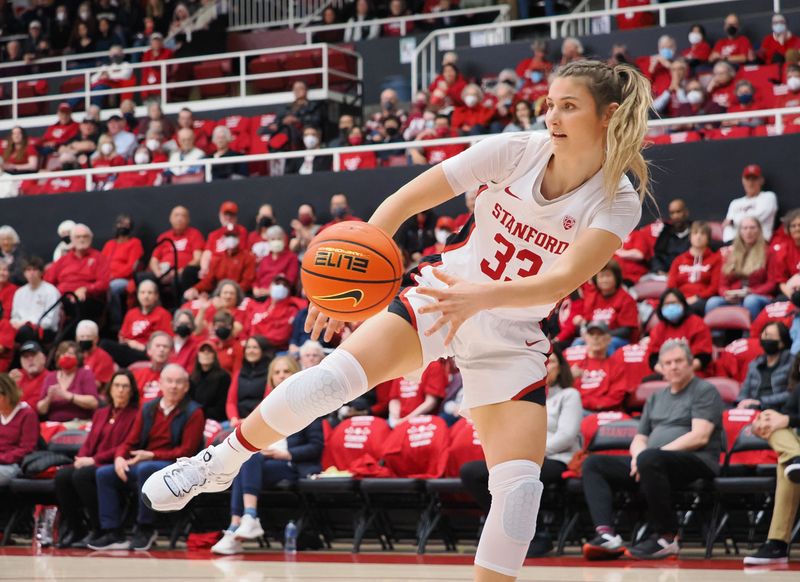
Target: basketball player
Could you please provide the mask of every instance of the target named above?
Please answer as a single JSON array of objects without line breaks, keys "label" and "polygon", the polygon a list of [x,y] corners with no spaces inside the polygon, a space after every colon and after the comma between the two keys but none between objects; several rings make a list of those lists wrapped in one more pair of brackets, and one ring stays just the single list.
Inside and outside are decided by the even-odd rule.
[{"label": "basketball player", "polygon": [[[546,443],[545,381],[549,343],[539,327],[557,302],[601,270],[640,220],[642,199],[648,194],[649,172],[640,150],[652,101],[650,83],[631,66],[582,61],[561,67],[550,88],[546,120],[549,134],[529,133],[503,134],[485,140],[423,173],[382,202],[369,222],[392,234],[407,218],[481,185],[473,216],[439,256],[425,258],[415,277],[416,285],[403,290],[387,310],[369,319],[319,365],[294,375],[277,387],[226,441],[153,474],[142,488],[148,504],[160,511],[178,510],[199,493],[226,490],[244,462],[253,454],[366,392],[370,387],[421,368],[439,357],[454,356],[464,380],[463,406],[475,422],[487,459],[492,504],[475,557],[475,581],[514,580],[533,537],[542,489],[540,474]],[[305,328],[329,340],[343,323],[328,319],[311,306]],[[638,193],[624,173],[630,170],[637,180]]]}]

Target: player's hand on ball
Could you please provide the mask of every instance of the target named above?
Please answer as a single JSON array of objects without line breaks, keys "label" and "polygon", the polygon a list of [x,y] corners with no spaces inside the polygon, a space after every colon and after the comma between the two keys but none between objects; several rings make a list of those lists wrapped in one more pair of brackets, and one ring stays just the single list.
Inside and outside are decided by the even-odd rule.
[{"label": "player's hand on ball", "polygon": [[311,339],[315,341],[318,340],[323,330],[325,330],[324,339],[325,342],[330,342],[335,334],[342,330],[345,322],[332,319],[325,315],[312,303],[309,307],[308,315],[305,324],[305,333],[311,333]]},{"label": "player's hand on ball", "polygon": [[470,282],[456,278],[439,269],[433,269],[434,276],[449,286],[444,289],[437,289],[426,287],[417,287],[415,292],[437,299],[436,303],[424,306],[419,309],[419,313],[441,313],[440,318],[424,333],[429,336],[435,333],[444,326],[449,324],[450,328],[445,341],[445,345],[449,345],[463,322],[478,312],[489,307],[485,304],[489,291],[486,284]]}]

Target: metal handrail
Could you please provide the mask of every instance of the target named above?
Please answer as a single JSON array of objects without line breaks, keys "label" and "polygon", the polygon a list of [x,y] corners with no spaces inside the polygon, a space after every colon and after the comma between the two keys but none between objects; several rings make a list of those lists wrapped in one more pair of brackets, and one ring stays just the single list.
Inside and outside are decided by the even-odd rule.
[{"label": "metal handrail", "polygon": [[[680,0],[668,3],[582,12],[493,23],[470,25],[437,30],[430,33],[416,46],[411,64],[411,78],[412,94],[425,89],[435,77],[437,65],[436,52],[438,48],[438,38],[448,37],[447,46],[455,46],[455,35],[476,32],[502,32],[505,44],[509,42],[511,29],[515,28],[537,26],[548,26],[551,40],[566,36],[566,25],[579,20],[644,12],[658,12],[660,27],[667,25],[667,13],[672,10],[700,6],[730,4],[744,0]],[[780,0],[773,0],[773,11],[780,12]]]},{"label": "metal handrail", "polygon": [[[87,181],[87,190],[91,190],[93,185],[92,176],[99,174],[113,174],[142,171],[163,170],[180,167],[203,166],[207,182],[211,180],[211,170],[212,166],[300,158],[311,156],[333,156],[333,171],[340,170],[340,158],[342,154],[399,150],[459,144],[471,144],[491,136],[479,135],[448,138],[334,148],[322,148],[315,150],[302,150],[287,152],[260,154],[253,154],[220,158],[214,157],[192,160],[97,168],[0,176],[0,182],[16,182],[26,180],[38,180],[55,176],[62,177],[84,176]],[[775,127],[778,134],[783,132],[785,116],[800,115],[800,107],[791,107],[732,113],[652,120],[647,124],[651,128],[716,123],[746,119],[776,117]]]},{"label": "metal handrail", "polygon": [[311,44],[313,35],[318,32],[341,30],[343,31],[353,28],[358,28],[395,23],[400,23],[402,36],[406,36],[406,22],[438,20],[449,17],[464,16],[497,12],[498,14],[495,22],[502,20],[507,20],[510,12],[510,6],[505,3],[493,6],[451,10],[447,11],[431,13],[407,15],[395,17],[387,17],[367,20],[321,25],[310,25],[298,27],[297,31],[306,34],[306,42]]}]

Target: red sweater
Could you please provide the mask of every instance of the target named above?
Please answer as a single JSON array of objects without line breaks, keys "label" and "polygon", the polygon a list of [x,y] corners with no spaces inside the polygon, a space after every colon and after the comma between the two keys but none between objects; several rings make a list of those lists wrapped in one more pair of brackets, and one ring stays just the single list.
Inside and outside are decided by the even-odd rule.
[{"label": "red sweater", "polygon": [[274,303],[271,299],[263,303],[255,302],[245,327],[245,335],[249,337],[255,335],[262,335],[275,347],[281,349],[287,349],[292,330],[294,319],[299,310],[303,307],[302,301],[294,298],[288,298]]},{"label": "red sweater", "polygon": [[42,384],[47,374],[47,369],[43,370],[38,376],[31,377],[24,369],[18,368],[22,376],[20,380],[17,384],[22,392],[21,401],[27,402],[34,410],[40,398]]},{"label": "red sweater", "polygon": [[112,418],[112,406],[107,406],[96,410],[92,418],[92,427],[87,439],[81,447],[77,455],[79,457],[92,457],[96,465],[100,465],[113,463],[115,450],[123,443],[129,434],[137,416],[138,410],[129,406],[119,410],[116,416]]},{"label": "red sweater", "polygon": [[[178,268],[183,269],[191,262],[195,251],[202,251],[205,245],[205,241],[200,231],[192,227],[188,227],[183,233],[178,233],[174,230],[170,230],[163,233],[158,237],[157,242],[167,239],[172,240],[175,244],[178,256]],[[172,246],[167,243],[156,246],[151,256],[156,259],[161,263],[166,263],[174,267],[174,252]]]},{"label": "red sweater", "polygon": [[208,273],[195,287],[200,292],[211,292],[222,279],[231,279],[237,282],[245,293],[249,293],[253,286],[256,268],[254,255],[248,250],[240,250],[232,254],[213,254]]},{"label": "red sweater", "polygon": [[611,330],[623,327],[632,327],[630,339],[634,342],[638,341],[639,331],[639,320],[636,302],[623,288],[619,288],[613,295],[606,297],[598,292],[587,294],[584,304],[583,317],[587,322],[596,321],[605,322]]},{"label": "red sweater", "polygon": [[649,271],[648,262],[652,255],[652,249],[645,235],[642,231],[632,231],[623,243],[622,249],[627,250],[639,250],[643,255],[643,260],[636,260],[614,256],[620,266],[623,275],[623,279],[634,283],[638,283],[641,277]]},{"label": "red sweater", "polygon": [[116,370],[116,366],[112,358],[106,351],[99,347],[96,347],[88,353],[84,353],[84,367],[91,370],[97,382],[104,384],[108,382]]},{"label": "red sweater", "polygon": [[132,277],[137,264],[144,254],[142,243],[138,238],[133,237],[128,240],[120,243],[115,239],[109,240],[104,246],[102,250],[102,255],[109,261],[110,279],[128,279]]},{"label": "red sweater", "polygon": [[133,368],[132,372],[136,380],[140,396],[140,403],[144,404],[162,395],[160,387],[160,378],[161,370],[155,370],[149,365],[138,368]]},{"label": "red sweater", "polygon": [[283,273],[292,285],[296,284],[299,271],[299,260],[297,255],[288,249],[275,256],[271,253],[260,260],[257,265],[256,271],[255,286],[262,288],[269,288],[275,277],[279,274]]},{"label": "red sweater", "polygon": [[575,364],[583,370],[581,376],[575,378],[574,387],[579,390],[584,409],[593,411],[608,410],[620,410],[628,391],[624,365],[616,359],[612,358],[598,359],[588,356],[581,361]]},{"label": "red sweater", "polygon": [[0,319],[0,345],[3,349],[2,353],[0,353],[0,372],[6,372],[9,370],[14,353],[14,349],[15,337],[17,332],[7,319]]},{"label": "red sweater", "polygon": [[487,107],[482,103],[478,103],[475,107],[457,106],[453,111],[451,124],[453,128],[463,130],[465,125],[468,132],[473,126],[480,125],[485,126],[489,124],[495,112],[494,108]]},{"label": "red sweater", "polygon": [[[432,362],[425,370],[419,382],[403,378],[393,379],[390,391],[390,400],[400,400],[400,418],[404,418],[424,402],[427,395],[431,395],[443,400],[449,380],[447,369],[439,360]],[[428,411],[428,414],[435,414],[438,410]]]},{"label": "red sweater", "polygon": [[687,297],[696,296],[705,299],[718,294],[721,268],[721,259],[719,253],[706,249],[702,256],[698,258],[692,255],[690,251],[685,252],[675,258],[670,267],[668,278],[668,287],[677,288]]},{"label": "red sweater", "polygon": [[786,243],[781,245],[773,264],[773,269],[772,278],[778,283],[784,283],[795,274],[800,273],[800,245]]},{"label": "red sweater", "polygon": [[650,342],[648,348],[648,359],[654,354],[658,353],[664,342],[670,339],[682,339],[688,343],[695,358],[700,354],[711,355],[713,348],[710,330],[701,317],[691,313],[679,326],[668,325],[662,321],[655,325],[650,334]]},{"label": "red sweater", "polygon": [[217,338],[212,337],[208,340],[215,348],[221,367],[232,376],[236,374],[241,366],[244,354],[244,349],[241,342],[234,339],[230,339],[223,342]]},{"label": "red sweater", "polygon": [[196,361],[196,356],[203,339],[191,334],[177,352],[173,350],[169,358],[169,363],[175,363],[181,365],[189,374],[193,371]]},{"label": "red sweater", "polygon": [[0,423],[0,465],[18,464],[23,457],[35,449],[39,435],[39,423],[37,413],[26,403],[21,401],[12,414],[11,420],[6,424]]},{"label": "red sweater", "polygon": [[88,296],[100,299],[104,299],[109,287],[110,270],[108,262],[98,249],[89,248],[83,257],[78,257],[74,250],[67,253],[49,267],[46,271],[44,276],[45,280],[56,286],[61,293],[72,292],[81,287],[86,287]]},{"label": "red sweater", "polygon": [[719,286],[719,294],[723,296],[726,291],[741,289],[746,286],[751,294],[766,295],[772,295],[776,287],[776,281],[771,277],[775,270],[773,264],[776,260],[776,255],[771,249],[767,249],[767,260],[764,267],[755,271],[746,277],[741,277],[734,273],[724,274],[724,263],[721,272],[721,278]]},{"label": "red sweater", "polygon": [[44,143],[53,142],[57,145],[64,145],[78,134],[80,125],[76,121],[71,121],[66,124],[57,123],[48,127],[41,140]]},{"label": "red sweater", "polygon": [[[205,249],[210,251],[215,254],[224,254],[226,250],[223,239],[227,231],[225,227],[220,227],[209,234],[206,244]],[[248,233],[247,229],[242,225],[236,223],[235,230],[239,237],[239,249],[243,251],[247,250]]]},{"label": "red sweater", "polygon": [[5,283],[0,288],[0,303],[3,309],[2,319],[10,319],[13,305],[13,298],[18,288],[17,286],[12,283]]},{"label": "red sweater", "polygon": [[[156,410],[153,423],[144,449],[155,453],[154,460],[175,460],[180,457],[188,457],[193,455],[199,450],[202,440],[205,420],[202,408],[198,408],[185,423],[180,444],[172,448],[170,429],[171,424],[177,415],[179,407],[177,406],[166,416],[160,407]],[[131,450],[138,450],[143,421],[142,410],[137,413],[133,426],[123,443],[116,448],[114,456],[128,458]]]},{"label": "red sweater", "polygon": [[787,51],[791,49],[800,49],[800,39],[787,31],[787,37],[782,45],[776,38],[774,34],[769,34],[762,40],[758,55],[766,64],[771,64],[773,60],[774,56],[778,54],[785,57]]},{"label": "red sweater", "polygon": [[146,314],[138,307],[129,310],[125,316],[119,334],[121,339],[137,341],[141,343],[146,343],[154,332],[159,331],[164,331],[172,336],[172,317],[166,309],[160,306],[156,306],[150,313]]},{"label": "red sweater", "polygon": [[751,325],[750,332],[750,338],[759,338],[764,327],[769,323],[778,321],[783,322],[787,329],[791,329],[796,310],[795,306],[790,301],[783,301],[769,304],[761,311]]}]

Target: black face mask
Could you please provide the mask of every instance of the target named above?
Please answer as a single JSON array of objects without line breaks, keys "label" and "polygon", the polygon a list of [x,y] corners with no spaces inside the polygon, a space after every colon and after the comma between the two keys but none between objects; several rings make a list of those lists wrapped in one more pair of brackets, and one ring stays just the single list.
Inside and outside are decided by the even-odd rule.
[{"label": "black face mask", "polygon": [[69,245],[71,241],[71,237],[68,235],[61,237],[61,241],[65,244]]},{"label": "black face mask", "polygon": [[83,340],[78,342],[79,349],[84,352],[86,352],[91,351],[94,345],[93,341],[91,340]]},{"label": "black face mask", "polygon": [[778,340],[766,339],[761,339],[760,344],[764,351],[768,355],[775,355],[780,352],[780,343]]},{"label": "black face mask", "polygon": [[392,127],[386,127],[385,130],[388,136],[392,137],[398,134],[399,130],[399,128],[391,126]]},{"label": "black face mask", "polygon": [[215,328],[215,335],[221,340],[227,340],[231,335],[233,329],[226,327]]},{"label": "black face mask", "polygon": [[78,169],[78,164],[73,162],[67,162],[62,164],[62,170],[66,171]]},{"label": "black face mask", "polygon": [[124,236],[129,236],[131,232],[131,228],[129,227],[117,227],[115,232],[117,237]]},{"label": "black face mask", "polygon": [[[182,338],[188,337],[192,332],[191,327],[187,324],[181,324],[176,326],[174,330],[177,335]],[[219,336],[219,332],[217,335]]]},{"label": "black face mask", "polygon": [[798,290],[793,293],[790,299],[793,304],[797,307],[800,308],[800,290]]},{"label": "black face mask", "polygon": [[274,221],[272,217],[266,216],[264,216],[259,219],[259,228],[267,228],[271,227],[274,223]]},{"label": "black face mask", "polygon": [[346,140],[348,136],[350,131],[353,128],[339,128],[340,134],[342,138]]},{"label": "black face mask", "polygon": [[347,211],[348,213],[347,207],[337,207],[333,209],[332,214],[333,217],[339,219],[343,218],[347,215]]},{"label": "black face mask", "polygon": [[725,31],[728,36],[733,37],[737,34],[739,30],[737,26],[731,25],[730,25],[725,28]]}]

